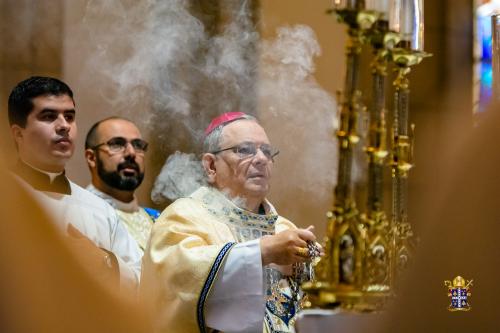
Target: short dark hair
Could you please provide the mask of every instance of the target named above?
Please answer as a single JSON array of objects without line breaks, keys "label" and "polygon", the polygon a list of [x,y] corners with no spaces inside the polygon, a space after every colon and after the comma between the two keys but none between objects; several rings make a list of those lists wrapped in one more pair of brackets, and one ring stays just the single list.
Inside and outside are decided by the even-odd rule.
[{"label": "short dark hair", "polygon": [[133,123],[132,121],[126,118],[117,116],[112,116],[103,119],[97,122],[93,125],[92,126],[87,133],[85,141],[85,149],[91,149],[100,143],[97,142],[97,130],[100,124],[109,120],[115,120],[113,119],[127,121],[131,123]]},{"label": "short dark hair", "polygon": [[16,124],[24,128],[26,125],[28,116],[33,111],[33,104],[32,99],[41,96],[53,95],[55,96],[68,95],[73,101],[73,93],[67,84],[55,78],[37,76],[33,76],[17,84],[9,95],[8,104],[8,116],[10,125]]}]

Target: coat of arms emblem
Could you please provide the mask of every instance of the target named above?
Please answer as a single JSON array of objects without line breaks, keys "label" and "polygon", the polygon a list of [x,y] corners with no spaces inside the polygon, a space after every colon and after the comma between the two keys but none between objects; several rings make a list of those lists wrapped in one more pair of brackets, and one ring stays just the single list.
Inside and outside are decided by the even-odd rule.
[{"label": "coat of arms emblem", "polygon": [[468,297],[471,296],[470,287],[472,284],[473,280],[466,280],[460,276],[456,276],[452,282],[448,280],[444,281],[445,286],[448,288],[448,296],[451,297],[451,303],[448,307],[448,311],[470,311],[471,307],[468,301]]}]

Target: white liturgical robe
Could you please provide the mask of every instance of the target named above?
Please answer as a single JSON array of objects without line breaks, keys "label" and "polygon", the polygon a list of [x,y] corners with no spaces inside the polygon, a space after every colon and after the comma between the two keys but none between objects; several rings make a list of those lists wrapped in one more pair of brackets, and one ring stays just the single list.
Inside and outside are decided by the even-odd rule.
[{"label": "white liturgical robe", "polygon": [[111,252],[115,255],[118,261],[121,287],[130,290],[137,290],[140,278],[142,254],[136,242],[119,220],[113,208],[104,201],[71,181],[65,179],[65,183],[69,184],[68,193],[60,193],[47,190],[36,189],[29,180],[35,177],[41,177],[35,173],[42,173],[20,162],[14,172],[21,185],[27,189],[53,219],[62,232],[66,232],[69,224],[72,225],[99,247]]}]

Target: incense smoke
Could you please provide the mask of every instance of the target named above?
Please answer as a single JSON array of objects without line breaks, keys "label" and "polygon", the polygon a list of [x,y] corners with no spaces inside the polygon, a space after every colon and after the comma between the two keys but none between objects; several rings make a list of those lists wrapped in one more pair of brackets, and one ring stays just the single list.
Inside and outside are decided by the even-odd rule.
[{"label": "incense smoke", "polygon": [[313,30],[304,24],[291,27],[278,28],[276,39],[262,42],[258,93],[259,97],[259,115],[273,143],[282,149],[276,163],[273,184],[276,190],[276,205],[284,204],[291,199],[279,195],[279,192],[292,193],[297,206],[302,202],[317,203],[326,199],[331,203],[332,191],[335,182],[337,149],[334,132],[338,125],[336,102],[314,79],[314,58],[322,53]]},{"label": "incense smoke", "polygon": [[155,183],[151,193],[151,197],[154,202],[162,203],[167,199],[174,200],[178,198],[187,196],[206,183],[202,166],[199,159],[198,160],[194,154],[184,154],[177,151],[168,157]]},{"label": "incense smoke", "polygon": [[[101,1],[93,0],[88,3],[84,23],[90,30],[96,51],[87,64],[91,73],[99,72],[107,89],[101,92],[101,96],[111,104],[116,112],[124,113],[147,126],[154,125],[164,117],[181,119],[190,135],[199,138],[204,128],[197,122],[207,123],[212,115],[237,109],[252,113],[255,108],[255,97],[252,93],[255,73],[255,62],[250,51],[259,36],[252,30],[247,1],[237,4],[231,1],[221,4],[232,18],[220,34],[212,36],[206,31],[203,22],[193,15],[190,1],[183,0],[126,2],[115,0]],[[144,101],[148,101],[150,111],[142,111],[141,116],[137,118],[137,110],[143,108]],[[172,130],[168,124],[164,124],[164,130]]]},{"label": "incense smoke", "polygon": [[[101,96],[111,104],[114,112],[123,114],[155,131],[154,145],[162,147],[169,146],[172,151],[190,148],[186,153],[197,153],[203,139],[203,130],[213,116],[227,111],[240,110],[257,116],[266,130],[273,144],[282,150],[274,167],[272,199],[278,204],[292,193],[305,197],[313,195],[314,200],[329,200],[334,182],[337,146],[332,136],[336,127],[336,102],[314,79],[314,58],[320,55],[321,51],[313,30],[305,25],[279,28],[275,40],[262,41],[252,19],[249,1],[221,1],[225,19],[217,27],[216,31],[207,31],[204,22],[208,19],[187,0],[153,1],[91,1],[88,4],[84,21],[94,39],[95,51],[88,64],[94,80],[104,80]],[[169,157],[156,181],[152,194],[155,202],[186,195],[198,186],[193,180],[203,180],[193,155],[176,154]]]}]

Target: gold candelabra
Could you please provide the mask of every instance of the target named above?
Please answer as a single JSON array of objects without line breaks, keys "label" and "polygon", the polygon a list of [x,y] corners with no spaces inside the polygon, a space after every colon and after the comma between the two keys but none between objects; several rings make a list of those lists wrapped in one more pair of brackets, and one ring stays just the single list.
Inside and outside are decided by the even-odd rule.
[{"label": "gold candelabra", "polygon": [[415,125],[409,123],[409,112],[410,82],[408,76],[412,67],[420,63],[422,59],[431,55],[421,51],[412,49],[411,44],[406,43],[402,43],[402,45],[392,50],[392,60],[395,65],[396,78],[393,84],[395,88],[395,95],[392,134],[392,150],[390,162],[392,174],[392,214],[393,246],[393,274],[396,274],[405,268],[414,248],[412,241],[413,235],[411,225],[408,221],[408,180],[409,172],[413,166],[414,135]]},{"label": "gold candelabra", "polygon": [[[381,308],[385,302],[394,292],[395,275],[408,259],[411,252],[411,227],[407,220],[407,177],[412,164],[413,134],[408,132],[409,96],[409,81],[407,76],[411,66],[418,64],[426,54],[412,48],[411,39],[405,40],[405,35],[392,29],[382,7],[384,2],[371,1],[371,7],[364,1],[336,1],[344,3],[327,12],[336,14],[339,21],[347,25],[349,36],[346,49],[347,70],[343,95],[341,100],[340,125],[336,134],[339,147],[339,163],[333,210],[327,213],[328,220],[324,255],[315,266],[316,280],[303,284],[303,290],[309,295],[305,308],[337,308],[358,311],[373,311]],[[359,86],[360,55],[363,44],[370,44],[375,52],[371,66],[372,76],[372,99],[369,109],[368,141],[365,150],[367,155],[368,167],[366,213],[358,212],[352,185],[353,148],[359,143],[358,118],[364,107],[361,100],[362,95]],[[396,66],[397,77],[394,84],[396,90],[393,117],[391,152],[387,150],[385,91],[389,62]],[[384,169],[391,166],[393,195],[392,218],[388,220],[384,207]],[[398,21],[398,25],[405,22]]]}]

